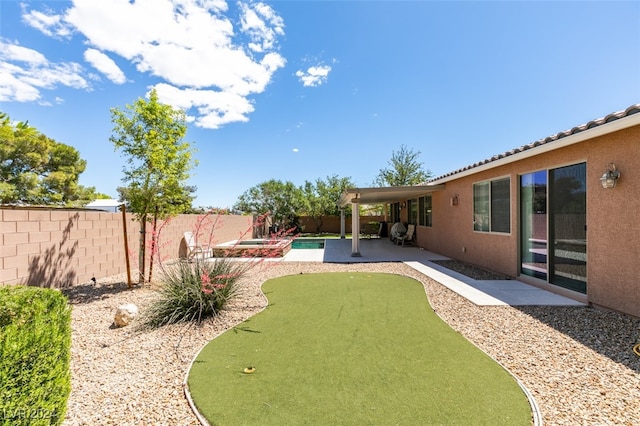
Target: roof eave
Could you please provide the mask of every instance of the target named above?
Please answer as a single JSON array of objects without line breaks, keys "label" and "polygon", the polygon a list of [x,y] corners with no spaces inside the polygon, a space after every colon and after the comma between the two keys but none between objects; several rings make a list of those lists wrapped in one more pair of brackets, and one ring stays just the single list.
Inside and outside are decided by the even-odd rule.
[{"label": "roof eave", "polygon": [[[348,188],[344,190],[338,202],[338,206],[343,208],[352,203],[369,204],[380,204],[401,201],[444,189],[444,185],[415,185],[413,186],[389,187]],[[370,195],[373,193],[378,194],[375,198]]]},{"label": "roof eave", "polygon": [[629,116],[571,135],[555,141],[530,148],[514,154],[473,167],[438,178],[434,180],[428,181],[429,185],[443,184],[450,181],[455,180],[471,175],[535,156],[589,140],[594,138],[612,133],[632,127],[640,124],[640,114],[634,114]]}]

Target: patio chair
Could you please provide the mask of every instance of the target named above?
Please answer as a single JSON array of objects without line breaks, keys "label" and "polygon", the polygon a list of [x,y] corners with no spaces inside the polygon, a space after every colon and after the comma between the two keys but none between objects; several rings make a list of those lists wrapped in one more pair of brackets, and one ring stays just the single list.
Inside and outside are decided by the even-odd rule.
[{"label": "patio chair", "polygon": [[404,235],[400,236],[397,240],[397,244],[400,245],[405,246],[405,244],[413,245],[414,243],[415,225],[410,223],[407,227],[407,231]]},{"label": "patio chair", "polygon": [[401,237],[406,234],[407,230],[406,229],[401,222],[397,222],[391,227],[390,234],[390,240],[396,244]]},{"label": "patio chair", "polygon": [[207,245],[198,245],[196,238],[192,232],[184,232],[184,240],[186,247],[186,258],[190,261],[197,257],[204,258],[212,257],[212,248]]}]

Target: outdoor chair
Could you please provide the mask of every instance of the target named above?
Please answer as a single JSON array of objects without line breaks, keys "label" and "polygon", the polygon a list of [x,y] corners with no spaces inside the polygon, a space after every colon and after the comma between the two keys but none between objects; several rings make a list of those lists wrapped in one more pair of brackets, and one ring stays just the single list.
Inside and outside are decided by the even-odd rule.
[{"label": "outdoor chair", "polygon": [[403,224],[400,222],[396,222],[391,228],[390,233],[390,237],[391,241],[397,244],[398,240],[404,235],[405,235],[407,231]]},{"label": "outdoor chair", "polygon": [[400,236],[397,240],[397,244],[400,245],[405,246],[405,244],[413,245],[414,243],[415,225],[410,223],[407,227],[407,231],[404,235]]},{"label": "outdoor chair", "polygon": [[198,245],[196,238],[192,232],[184,232],[184,240],[186,247],[186,254],[187,260],[191,261],[195,258],[200,258],[204,259],[213,256],[212,248],[207,245]]}]

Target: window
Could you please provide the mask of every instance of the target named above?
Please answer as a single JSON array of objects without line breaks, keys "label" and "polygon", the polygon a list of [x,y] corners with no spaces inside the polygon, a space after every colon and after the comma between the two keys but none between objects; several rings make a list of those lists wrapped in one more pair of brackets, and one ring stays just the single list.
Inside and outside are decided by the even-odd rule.
[{"label": "window", "polygon": [[489,232],[510,233],[510,178],[504,178],[491,181],[478,183],[473,185],[474,208],[474,231]]},{"label": "window", "polygon": [[474,230],[476,231],[489,232],[489,204],[490,200],[489,191],[489,182],[478,183],[473,185],[474,209]]},{"label": "window", "polygon": [[510,233],[510,178],[503,179],[497,180],[491,182],[491,218],[490,223],[492,232]]},{"label": "window", "polygon": [[400,221],[400,204],[398,203],[393,203],[391,206],[391,210],[390,215],[391,223],[396,223],[396,222]]},{"label": "window", "polygon": [[409,200],[408,204],[409,214],[409,223],[413,224],[417,224],[418,222],[418,200],[416,199],[411,199],[413,200]]},{"label": "window", "polygon": [[419,225],[428,227],[432,227],[432,195],[427,195],[419,198]]}]

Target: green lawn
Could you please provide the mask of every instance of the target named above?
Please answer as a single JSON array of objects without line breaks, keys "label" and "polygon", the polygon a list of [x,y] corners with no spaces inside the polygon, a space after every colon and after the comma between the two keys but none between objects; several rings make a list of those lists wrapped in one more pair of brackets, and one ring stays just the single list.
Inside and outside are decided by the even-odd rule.
[{"label": "green lawn", "polygon": [[[287,276],[266,282],[262,287],[270,302],[267,309],[210,342],[196,358],[188,378],[190,392],[200,412],[214,425],[452,425],[532,425],[531,408],[523,391],[506,371],[438,318],[429,305],[422,285],[415,280],[397,275],[372,273],[324,273]],[[252,375],[242,371],[250,365],[256,368]]]}]

